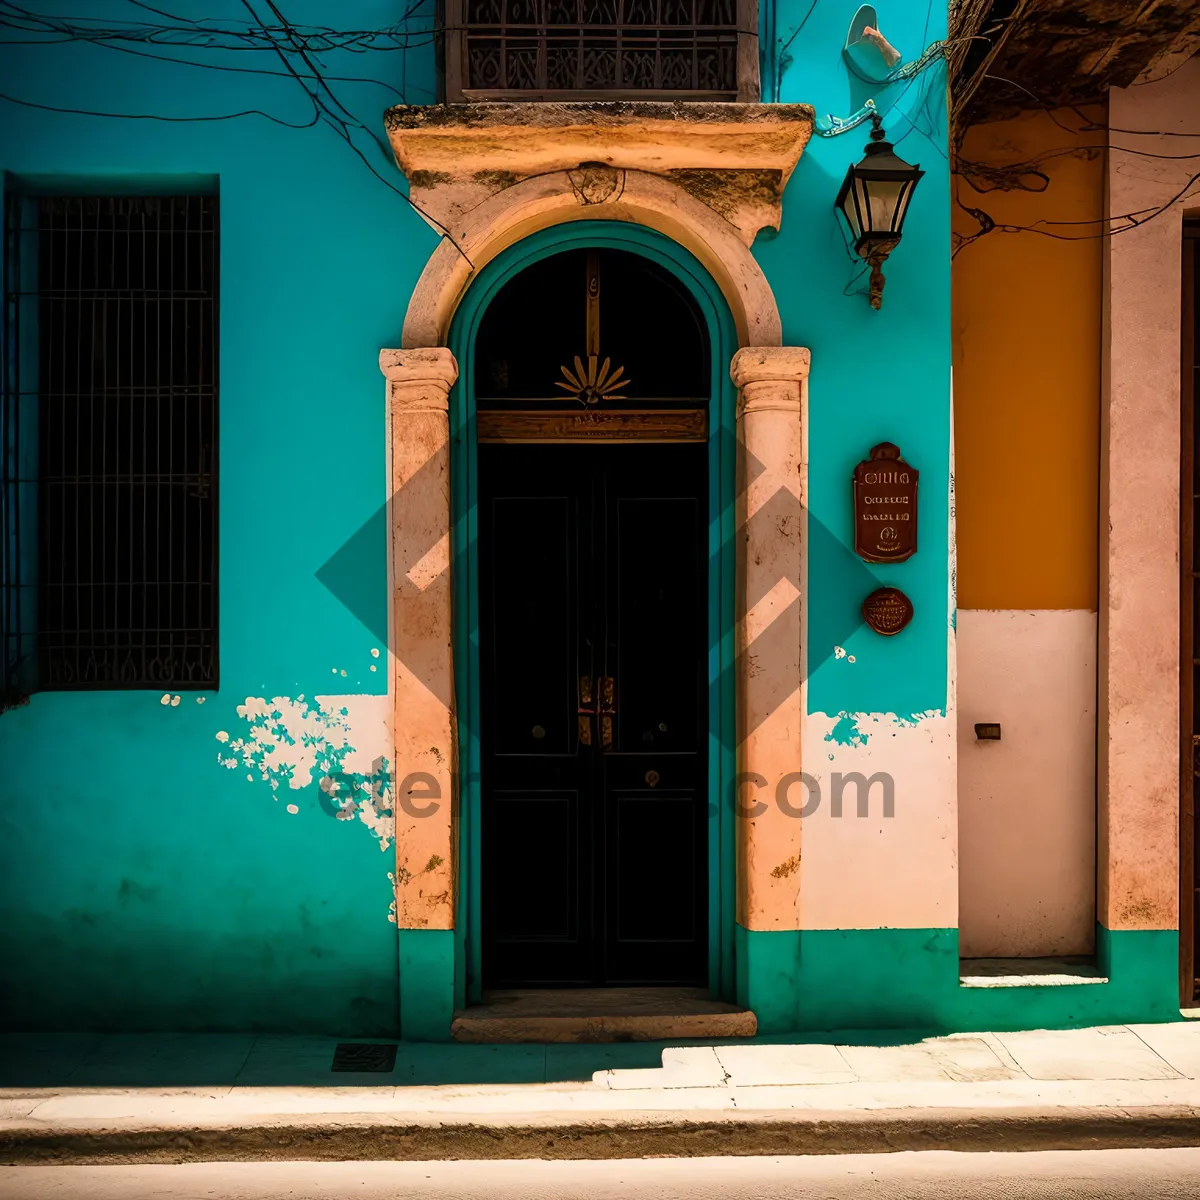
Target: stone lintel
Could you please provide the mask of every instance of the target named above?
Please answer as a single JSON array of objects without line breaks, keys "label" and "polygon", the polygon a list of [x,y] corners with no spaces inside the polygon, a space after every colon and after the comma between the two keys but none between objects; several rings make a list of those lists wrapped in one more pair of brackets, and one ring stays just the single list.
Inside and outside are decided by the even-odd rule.
[{"label": "stone lintel", "polygon": [[488,197],[531,177],[564,172],[563,187],[575,190],[582,204],[619,200],[622,173],[632,170],[662,176],[714,209],[749,240],[764,226],[779,227],[782,192],[813,130],[814,111],[810,105],[650,101],[550,103],[485,103],[397,106],[386,111],[385,121],[396,160],[409,180],[413,202],[433,221],[448,227]]}]

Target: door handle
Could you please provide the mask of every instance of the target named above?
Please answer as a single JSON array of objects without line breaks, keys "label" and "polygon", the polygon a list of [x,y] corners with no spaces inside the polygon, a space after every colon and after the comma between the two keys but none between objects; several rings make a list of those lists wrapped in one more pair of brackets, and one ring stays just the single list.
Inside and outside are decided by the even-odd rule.
[{"label": "door handle", "polygon": [[615,682],[613,677],[601,676],[598,680],[598,701],[597,708],[600,718],[601,747],[606,750],[611,749],[613,741],[613,716],[616,712],[615,695]]},{"label": "door handle", "polygon": [[579,682],[579,700],[577,712],[578,732],[579,743],[583,745],[592,745],[592,729],[591,718],[595,710],[594,704],[591,675],[580,675]]}]

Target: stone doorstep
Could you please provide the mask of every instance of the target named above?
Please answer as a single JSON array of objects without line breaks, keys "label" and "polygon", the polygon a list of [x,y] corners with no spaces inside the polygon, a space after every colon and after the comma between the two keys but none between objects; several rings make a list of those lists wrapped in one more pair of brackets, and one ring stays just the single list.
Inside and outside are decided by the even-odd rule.
[{"label": "stone doorstep", "polygon": [[505,990],[486,993],[483,1003],[457,1012],[450,1028],[455,1042],[504,1044],[521,1043],[596,1043],[754,1037],[758,1029],[755,1013],[710,998],[702,988],[609,988]]}]

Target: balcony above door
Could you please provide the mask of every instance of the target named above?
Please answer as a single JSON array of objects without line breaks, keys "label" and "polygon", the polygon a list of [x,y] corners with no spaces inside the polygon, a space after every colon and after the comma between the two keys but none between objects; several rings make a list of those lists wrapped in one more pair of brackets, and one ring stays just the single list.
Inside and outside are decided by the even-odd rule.
[{"label": "balcony above door", "polygon": [[759,99],[758,0],[444,0],[443,87],[445,101],[658,99],[755,102]]}]

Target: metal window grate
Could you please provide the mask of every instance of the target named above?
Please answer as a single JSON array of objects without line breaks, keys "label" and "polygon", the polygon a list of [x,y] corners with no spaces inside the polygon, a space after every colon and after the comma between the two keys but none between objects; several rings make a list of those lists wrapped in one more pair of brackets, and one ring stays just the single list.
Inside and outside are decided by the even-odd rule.
[{"label": "metal window grate", "polygon": [[466,27],[463,88],[478,93],[582,92],[681,93],[718,99],[734,99],[738,91],[738,0],[463,0]]},{"label": "metal window grate", "polygon": [[3,559],[5,686],[10,701],[34,689],[212,687],[217,683],[217,199],[212,197],[8,197],[6,204],[6,289],[3,488],[7,516]]}]

